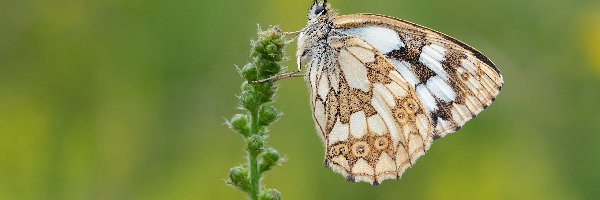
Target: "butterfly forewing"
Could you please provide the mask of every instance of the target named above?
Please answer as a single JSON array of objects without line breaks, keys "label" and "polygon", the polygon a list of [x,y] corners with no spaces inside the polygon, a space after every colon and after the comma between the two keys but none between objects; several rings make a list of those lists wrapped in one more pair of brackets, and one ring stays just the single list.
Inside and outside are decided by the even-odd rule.
[{"label": "butterfly forewing", "polygon": [[341,32],[363,38],[379,50],[393,63],[400,74],[414,86],[419,100],[423,103],[433,126],[435,137],[440,137],[455,131],[480,112],[491,103],[499,92],[503,83],[502,77],[499,71],[490,60],[471,47],[457,40],[438,32],[406,21],[390,17],[372,14],[356,14],[336,17],[333,21]]}]

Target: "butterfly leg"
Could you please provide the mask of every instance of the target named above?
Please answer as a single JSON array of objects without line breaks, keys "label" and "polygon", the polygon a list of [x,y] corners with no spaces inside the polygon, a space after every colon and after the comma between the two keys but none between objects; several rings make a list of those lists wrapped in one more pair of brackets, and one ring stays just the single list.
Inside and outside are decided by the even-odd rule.
[{"label": "butterfly leg", "polygon": [[275,81],[291,77],[299,77],[304,76],[306,75],[299,70],[296,71],[288,72],[274,75],[268,78],[254,81],[250,82],[253,83],[262,83],[268,81]]},{"label": "butterfly leg", "polygon": [[291,43],[297,39],[300,35],[300,33],[305,31],[307,29],[305,28],[302,29],[297,31],[289,32],[281,32],[286,36],[293,36],[290,40],[286,41],[287,44]]},{"label": "butterfly leg", "polygon": [[296,36],[300,33],[305,31],[306,30],[306,26],[305,28],[303,28],[297,31],[289,32],[281,32],[285,35],[296,35]]},{"label": "butterfly leg", "polygon": [[290,32],[281,32],[285,35],[296,35],[303,31],[303,29],[301,30]]}]

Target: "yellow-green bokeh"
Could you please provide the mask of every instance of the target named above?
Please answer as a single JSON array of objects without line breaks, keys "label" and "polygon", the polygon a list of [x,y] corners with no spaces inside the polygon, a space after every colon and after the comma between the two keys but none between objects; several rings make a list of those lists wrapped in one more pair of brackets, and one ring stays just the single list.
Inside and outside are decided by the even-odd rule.
[{"label": "yellow-green bokeh", "polygon": [[[176,1],[154,0],[1,0],[0,5],[0,199],[245,199],[244,194],[223,184],[229,168],[245,161],[241,137],[224,126],[224,119],[234,114],[241,79],[233,66],[247,63],[250,38],[255,37],[256,25],[280,24],[283,29],[291,31],[303,28],[309,1],[251,0],[190,0]],[[342,14],[370,12],[399,17],[442,31],[478,48],[494,61],[505,77],[505,87],[493,105],[459,131],[435,142],[430,151],[405,173],[401,180],[387,181],[376,187],[361,183],[351,183],[322,166],[322,145],[315,131],[309,110],[308,90],[302,79],[282,80],[277,105],[286,115],[273,126],[269,143],[288,157],[285,163],[266,174],[265,184],[281,191],[286,199],[600,199],[600,38],[600,4],[593,0],[526,0],[382,1],[330,0]],[[291,58],[285,65],[294,67],[295,60]],[[288,54],[293,56],[294,46],[290,45]]]}]

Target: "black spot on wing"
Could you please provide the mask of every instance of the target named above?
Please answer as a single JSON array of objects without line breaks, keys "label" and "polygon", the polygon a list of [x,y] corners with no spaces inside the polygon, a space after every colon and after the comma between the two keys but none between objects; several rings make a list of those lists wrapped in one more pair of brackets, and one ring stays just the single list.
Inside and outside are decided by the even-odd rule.
[{"label": "black spot on wing", "polygon": [[460,130],[462,127],[463,126],[457,126],[454,130],[455,132]]},{"label": "black spot on wing", "polygon": [[443,47],[448,49],[444,57],[444,59],[441,63],[445,71],[450,75],[456,75],[456,72],[458,68],[462,68],[461,60],[467,58],[467,55],[466,55],[458,50],[449,48],[446,46]]},{"label": "black spot on wing", "polygon": [[407,54],[407,49],[404,47],[399,48],[401,49],[397,49],[393,50],[386,54],[386,57],[394,59],[401,61],[402,60],[406,60],[408,59]]},{"label": "black spot on wing", "polygon": [[374,180],[372,184],[372,185],[376,186],[380,184],[377,180]]},{"label": "black spot on wing", "polygon": [[451,117],[452,104],[454,103],[450,102],[445,102],[438,100],[438,103],[436,103],[438,109],[432,112],[431,113],[431,119],[432,119],[434,124],[437,124],[439,119],[445,120],[448,121]]},{"label": "black spot on wing", "polygon": [[356,182],[355,179],[355,177],[351,175],[350,174],[347,178],[346,176],[346,180],[350,182]]},{"label": "black spot on wing", "polygon": [[448,82],[453,90],[457,95],[456,99],[454,99],[455,103],[464,104],[465,102],[466,95],[470,93],[467,88],[468,88],[462,80],[462,78],[458,76],[457,69],[463,67],[460,60],[468,58],[464,53],[458,50],[449,48],[445,45],[444,48],[448,48],[448,51],[447,51],[443,61],[441,62],[443,69],[447,72],[450,79]]},{"label": "black spot on wing", "polygon": [[[422,46],[416,47],[410,48],[402,47],[399,49],[393,50],[385,55],[386,57],[400,61],[405,61],[411,64],[411,69],[417,77],[421,83],[425,83],[430,78],[437,74],[418,60],[419,56],[421,52]],[[412,53],[409,51],[413,51]]]},{"label": "black spot on wing", "polygon": [[428,79],[436,75],[436,73],[428,67],[424,65],[424,64],[417,60],[410,60],[409,63],[410,63],[412,68],[411,68],[414,73],[420,81],[422,83],[426,83]]}]

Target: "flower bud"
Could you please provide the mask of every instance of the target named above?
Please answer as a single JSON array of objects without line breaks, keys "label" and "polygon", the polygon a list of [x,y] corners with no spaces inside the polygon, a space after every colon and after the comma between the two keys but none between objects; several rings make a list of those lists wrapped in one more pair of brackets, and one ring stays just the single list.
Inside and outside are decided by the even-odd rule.
[{"label": "flower bud", "polygon": [[279,49],[277,45],[271,42],[266,45],[266,53],[269,54],[274,54],[279,53]]},{"label": "flower bud", "polygon": [[228,125],[233,129],[244,136],[248,136],[249,132],[248,121],[248,116],[245,114],[236,114],[228,121]]},{"label": "flower bud", "polygon": [[260,156],[260,166],[259,168],[262,172],[270,170],[271,168],[279,162],[281,157],[278,151],[275,149],[271,147],[267,147]]},{"label": "flower bud", "polygon": [[229,170],[229,183],[237,187],[238,188],[243,191],[249,191],[250,186],[248,177],[248,173],[246,169],[241,166],[235,166]]},{"label": "flower bud", "polygon": [[258,95],[254,92],[252,91],[243,91],[240,97],[239,96],[240,100],[245,108],[249,110],[255,110],[257,107],[259,103],[258,101],[259,101]]},{"label": "flower bud", "polygon": [[250,154],[254,156],[258,155],[263,151],[264,145],[264,137],[259,135],[251,135],[247,140],[247,147]]},{"label": "flower bud", "polygon": [[270,105],[263,105],[260,110],[259,113],[259,123],[262,125],[268,125],[272,123],[278,119],[279,115],[278,111],[272,106]]},{"label": "flower bud", "polygon": [[265,54],[266,50],[265,47],[268,41],[266,40],[268,39],[262,40],[261,41],[259,37],[259,41],[256,41],[254,44],[251,55],[253,57],[259,57]]},{"label": "flower bud", "polygon": [[259,199],[262,200],[280,200],[281,198],[281,194],[278,190],[274,189],[264,189],[259,195]]},{"label": "flower bud", "polygon": [[247,63],[241,70],[241,74],[244,78],[248,80],[253,81],[257,80],[257,75],[258,75],[256,66],[250,63]]},{"label": "flower bud", "polygon": [[266,45],[266,53],[269,59],[273,61],[281,61],[283,58],[283,54],[282,47],[276,44],[276,41],[272,41],[272,42]]}]

